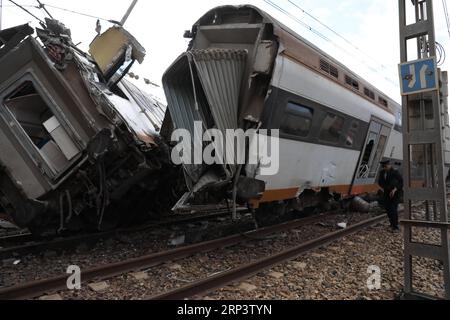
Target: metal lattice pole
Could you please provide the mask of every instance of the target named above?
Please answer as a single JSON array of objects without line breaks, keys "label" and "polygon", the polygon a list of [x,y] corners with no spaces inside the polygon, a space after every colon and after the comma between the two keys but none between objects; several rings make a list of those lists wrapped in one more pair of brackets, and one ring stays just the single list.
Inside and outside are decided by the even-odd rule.
[{"label": "metal lattice pole", "polygon": [[[405,199],[405,216],[402,222],[404,229],[405,253],[405,298],[436,298],[417,291],[414,285],[414,258],[424,258],[441,261],[443,266],[444,276],[445,298],[450,299],[449,222],[446,184],[445,155],[445,123],[443,119],[444,113],[441,103],[437,78],[438,72],[436,65],[436,43],[432,0],[413,0],[415,19],[414,23],[407,25],[407,6],[411,7],[410,0],[399,0],[400,17],[401,63],[400,70],[403,100],[403,127]],[[441,245],[432,245],[420,242],[415,235],[419,229],[440,231]],[[422,164],[424,171],[424,178],[421,185],[417,183],[417,177],[412,174],[414,166],[421,162],[415,157],[423,150]],[[412,203],[426,203],[425,218],[418,218],[412,211]],[[411,61],[408,55],[411,45],[407,40],[415,40],[413,44],[417,44],[417,60]],[[433,213],[430,212],[430,203]]]},{"label": "metal lattice pole", "polygon": [[3,0],[0,0],[0,32],[2,29],[2,22],[3,6]]}]

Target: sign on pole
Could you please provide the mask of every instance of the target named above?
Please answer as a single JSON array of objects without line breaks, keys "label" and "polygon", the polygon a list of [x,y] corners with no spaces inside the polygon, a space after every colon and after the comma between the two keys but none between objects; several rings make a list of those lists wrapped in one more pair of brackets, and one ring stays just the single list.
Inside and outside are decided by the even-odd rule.
[{"label": "sign on pole", "polygon": [[435,57],[428,58],[404,63],[399,65],[400,80],[401,86],[401,93],[403,96],[431,91],[439,89],[439,84],[437,66]]}]

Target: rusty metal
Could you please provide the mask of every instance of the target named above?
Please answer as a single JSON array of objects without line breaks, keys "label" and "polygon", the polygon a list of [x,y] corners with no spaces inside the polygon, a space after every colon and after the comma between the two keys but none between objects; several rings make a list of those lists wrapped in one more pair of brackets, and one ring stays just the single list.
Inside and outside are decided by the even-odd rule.
[{"label": "rusty metal", "polygon": [[[84,283],[89,281],[109,278],[130,272],[141,270],[161,264],[165,262],[177,260],[191,256],[200,253],[231,246],[250,240],[258,239],[275,233],[282,232],[320,221],[324,219],[327,215],[319,215],[285,223],[270,227],[224,238],[193,245],[129,260],[98,267],[83,271],[82,278]],[[17,286],[0,289],[0,300],[14,300],[34,298],[39,296],[60,290],[66,290],[67,274],[52,278],[23,284]]]},{"label": "rusty metal", "polygon": [[284,262],[294,259],[307,252],[331,243],[342,238],[356,233],[381,222],[386,218],[382,215],[351,226],[344,230],[331,233],[317,239],[312,240],[298,246],[266,258],[246,265],[187,285],[181,288],[159,295],[151,297],[150,300],[181,300],[197,296],[225,286],[231,283],[248,278],[264,270]]}]

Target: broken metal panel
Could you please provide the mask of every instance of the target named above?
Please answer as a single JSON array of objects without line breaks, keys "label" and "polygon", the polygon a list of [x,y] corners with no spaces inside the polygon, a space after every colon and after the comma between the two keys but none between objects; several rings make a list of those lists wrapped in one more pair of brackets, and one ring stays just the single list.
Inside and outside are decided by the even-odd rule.
[{"label": "broken metal panel", "polygon": [[[34,74],[33,70],[27,70],[25,74],[17,74],[10,85],[0,90],[0,103],[2,107],[0,110],[0,121],[5,126],[5,130],[9,130],[15,137],[18,143],[25,151],[30,162],[35,164],[46,175],[49,184],[57,185],[56,179],[70,166],[71,161],[76,161],[75,157],[79,155],[83,146],[80,142],[80,137],[78,132],[74,132],[73,125],[69,124],[67,115],[63,116],[60,109],[65,107],[55,102],[54,97],[48,94],[50,87],[46,87],[41,81],[45,78],[40,78],[38,74]],[[61,151],[65,147],[60,140],[57,148],[49,149],[53,146],[46,146],[52,138],[50,134],[45,129],[45,123],[54,116],[59,124],[59,135],[63,134],[65,138],[71,141],[74,152],[67,161],[66,166],[62,169],[51,160],[56,157],[51,155]],[[3,158],[8,158],[10,154],[5,154]],[[25,104],[30,102],[30,106]]]},{"label": "broken metal panel", "polygon": [[238,110],[241,84],[246,64],[247,52],[243,50],[225,49],[212,49],[210,50],[195,50],[188,52],[192,57],[198,72],[201,83],[208,100],[209,106],[218,129],[225,133],[225,129],[236,129],[238,125]]},{"label": "broken metal panel", "polygon": [[24,193],[31,199],[36,199],[40,197],[51,190],[51,186],[42,175],[42,171],[35,165],[29,161],[25,150],[21,145],[17,138],[12,134],[5,124],[0,121],[0,165],[3,166],[3,170],[8,172],[15,177],[14,178],[15,183],[20,186]]},{"label": "broken metal panel", "polygon": [[82,95],[82,90],[74,92],[72,85],[76,86],[76,77],[80,78],[79,72],[72,74],[70,79],[66,80],[58,71],[51,67],[51,63],[35,40],[30,37],[21,43],[17,48],[10,52],[1,59],[2,71],[0,75],[0,92],[19,86],[26,81],[31,81],[44,99],[47,99],[47,104],[54,106],[55,110],[61,118],[61,122],[67,124],[73,137],[82,145],[86,145],[90,137],[96,133],[99,129],[94,126],[95,121],[99,127],[105,124],[98,116],[93,118],[96,112],[92,99],[90,104],[94,110],[90,111],[91,116],[89,117],[89,104],[83,106],[80,102],[78,97]]},{"label": "broken metal panel", "polygon": [[247,114],[247,102],[252,96],[251,90],[254,80],[253,76],[259,73],[255,68],[256,49],[261,38],[265,25],[258,23],[242,23],[222,24],[218,25],[213,22],[213,25],[200,25],[196,26],[195,37],[189,50],[207,50],[211,49],[236,50],[244,50],[247,52],[246,65],[244,71],[242,84],[240,90],[238,114],[239,125],[242,125],[242,118],[245,118]]},{"label": "broken metal panel", "polygon": [[164,120],[167,107],[155,97],[143,91],[136,86],[128,80],[123,79],[119,85],[126,92],[127,92],[134,101],[139,107],[142,111],[142,112],[151,124],[153,128],[153,135],[160,131]]},{"label": "broken metal panel", "polygon": [[6,29],[0,30],[0,47],[1,47],[12,40],[17,34],[21,34],[25,33],[23,31],[27,30],[26,35],[24,35],[22,39],[31,34],[35,31],[28,25],[30,24],[23,24],[25,25],[21,25]]},{"label": "broken metal panel", "polygon": [[216,127],[225,133],[225,129],[236,129],[238,125],[238,109],[241,83],[246,61],[246,51],[236,50],[214,49],[216,50],[198,50],[190,51],[180,57],[169,71],[163,78],[172,118],[177,128],[187,129],[193,137],[196,133],[202,138],[202,132],[195,132],[194,122],[199,121],[203,123],[203,128],[208,128]]},{"label": "broken metal panel", "polygon": [[73,63],[68,65],[65,69],[60,71],[60,75],[62,76],[62,83],[67,91],[70,92],[70,96],[64,96],[67,100],[67,106],[75,118],[77,123],[83,126],[83,130],[85,130],[88,137],[92,137],[104,127],[108,126],[109,122],[108,119],[99,112],[98,107],[94,102],[89,89],[90,82],[85,73],[80,70],[77,64]]},{"label": "broken metal panel", "polygon": [[27,24],[7,29],[0,31],[0,58],[10,50],[20,43],[24,39],[29,35],[33,34],[34,30]]},{"label": "broken metal panel", "polygon": [[194,122],[198,121],[210,124],[211,115],[204,112],[208,112],[208,103],[204,94],[201,90],[196,89],[201,86],[197,75],[190,61],[189,55],[184,54],[179,57],[168,71],[163,77],[164,88],[171,116],[177,129],[186,129],[193,135],[195,131]]},{"label": "broken metal panel", "polygon": [[107,97],[110,102],[115,110],[119,114],[121,118],[128,127],[139,139],[148,144],[155,144],[154,138],[157,134],[156,129],[149,120],[143,112],[141,108],[127,99],[125,99],[116,95],[108,95]]},{"label": "broken metal panel", "polygon": [[[121,26],[115,25],[102,34],[96,37],[90,46],[89,52],[96,61],[104,75],[109,78],[119,69],[124,62],[128,61],[127,58],[139,61],[137,62],[142,63],[146,54],[145,50],[133,36]],[[127,50],[129,53],[128,57],[124,58],[124,56],[127,56]]]},{"label": "broken metal panel", "polygon": [[[60,231],[75,220],[76,227],[80,215],[99,228],[107,217],[107,209],[114,203],[116,207],[145,199],[146,204],[139,203],[139,214],[155,204],[149,199],[154,193],[148,190],[155,190],[159,185],[159,176],[171,176],[172,172],[167,166],[168,151],[158,133],[162,125],[165,110],[164,105],[124,80],[112,84],[106,80],[93,58],[81,51],[72,43],[69,30],[60,22],[47,20],[42,30],[38,30],[38,35],[43,45],[31,37],[24,37],[18,42],[12,37],[2,48],[0,82],[0,146],[2,151],[0,155],[0,204],[15,221],[19,225],[37,230],[57,223]],[[129,45],[127,49],[131,59],[142,61],[144,52],[132,37],[128,35]],[[159,186],[167,191],[160,201],[172,196],[171,184]],[[121,57],[114,66],[119,69],[126,65]],[[110,222],[117,223],[114,216]],[[157,203],[164,206],[164,200]]]},{"label": "broken metal panel", "polygon": [[57,146],[61,149],[62,153],[65,157],[69,161],[76,157],[80,152],[80,150],[71,139],[70,137],[64,129],[61,124],[55,116],[53,116],[45,122],[44,121],[43,125],[47,131],[56,143]]},{"label": "broken metal panel", "polygon": [[[229,6],[211,10],[195,24],[190,35],[194,36],[187,50],[168,70],[162,79],[168,102],[168,107],[176,128],[186,128],[191,134],[195,134],[194,121],[202,121],[204,130],[217,128],[225,135],[227,129],[249,128],[258,126],[258,120],[261,115],[253,113],[263,110],[264,101],[270,78],[266,76],[272,69],[278,44],[266,38],[266,27],[261,16],[253,15],[254,11],[246,10],[237,11],[235,7]],[[210,188],[217,190],[210,193],[221,193],[229,187],[236,189],[235,180],[239,185],[239,179],[235,179],[240,171],[240,165],[221,165],[222,172],[216,172],[212,176],[209,166],[186,166],[188,188],[195,193]],[[231,153],[222,155],[230,160],[234,154],[231,139],[226,139],[226,152]],[[203,183],[206,178],[213,181],[205,188]]]},{"label": "broken metal panel", "polygon": [[[222,133],[226,138],[226,129],[238,129],[238,119],[240,90],[246,65],[247,57],[247,50],[221,49],[212,49],[210,50],[194,50],[189,52],[193,59],[204,91],[216,126]],[[234,143],[231,139],[226,139],[226,159],[231,159],[235,156]],[[236,169],[233,165],[230,169],[233,173]]]},{"label": "broken metal panel", "polygon": [[258,73],[269,75],[272,70],[273,63],[275,59],[277,52],[278,46],[275,41],[265,40],[258,44],[256,51],[256,54],[254,67],[254,71]]},{"label": "broken metal panel", "polygon": [[[164,88],[170,114],[172,120],[174,125],[174,129],[184,129],[191,133],[192,140],[196,135],[202,139],[203,134],[194,125],[195,122],[205,123],[204,128],[208,128],[213,125],[212,115],[208,109],[208,102],[203,90],[196,89],[201,88],[201,84],[197,74],[195,68],[190,61],[188,54],[183,54],[176,60],[172,66],[163,77]],[[202,165],[185,165],[186,174],[194,184],[199,180],[204,170]]]}]

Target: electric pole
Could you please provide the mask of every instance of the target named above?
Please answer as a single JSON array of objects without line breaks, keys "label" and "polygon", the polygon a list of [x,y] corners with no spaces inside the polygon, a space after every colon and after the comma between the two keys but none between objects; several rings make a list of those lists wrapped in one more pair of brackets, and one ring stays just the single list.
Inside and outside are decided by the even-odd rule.
[{"label": "electric pole", "polygon": [[[446,178],[448,172],[445,168],[445,157],[444,152],[446,145],[445,129],[448,115],[445,111],[447,74],[438,70],[433,4],[433,0],[412,0],[413,6],[410,0],[399,0],[401,65],[399,66],[403,100],[403,109],[404,187],[404,218],[401,222],[404,227],[404,270],[404,298],[409,299],[423,298],[428,299],[444,298],[450,301],[450,255],[449,222]],[[438,275],[437,280],[442,276],[443,283],[434,285],[444,288],[443,297],[436,296],[435,292],[426,292],[417,276],[424,272]],[[407,23],[407,15],[415,18],[412,24]],[[432,243],[424,239],[431,236],[436,240]],[[439,264],[429,262],[439,261]],[[434,266],[439,265],[439,270]]]},{"label": "electric pole", "polygon": [[2,29],[2,16],[3,6],[3,2],[4,1],[0,0],[0,32]]},{"label": "electric pole", "polygon": [[131,13],[136,5],[138,1],[139,0],[133,0],[133,1],[125,14],[120,23],[123,27],[129,17]]}]

